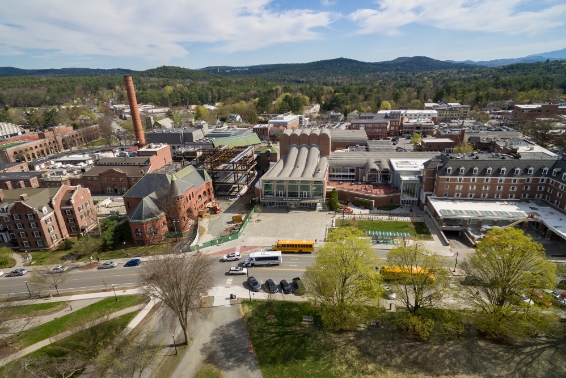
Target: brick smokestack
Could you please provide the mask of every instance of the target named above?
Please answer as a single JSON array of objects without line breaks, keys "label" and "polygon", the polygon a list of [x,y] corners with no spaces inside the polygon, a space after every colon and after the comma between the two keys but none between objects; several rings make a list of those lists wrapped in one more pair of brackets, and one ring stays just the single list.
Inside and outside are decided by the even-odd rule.
[{"label": "brick smokestack", "polygon": [[128,97],[129,103],[133,124],[135,135],[137,142],[138,146],[141,147],[145,145],[145,136],[140,117],[138,107],[133,81],[131,76],[124,76],[124,82]]}]

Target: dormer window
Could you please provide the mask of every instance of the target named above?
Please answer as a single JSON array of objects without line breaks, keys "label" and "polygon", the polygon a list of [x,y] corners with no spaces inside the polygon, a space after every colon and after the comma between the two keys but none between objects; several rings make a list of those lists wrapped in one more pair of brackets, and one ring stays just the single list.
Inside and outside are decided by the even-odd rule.
[{"label": "dormer window", "polygon": [[473,174],[478,174],[479,169],[477,168],[479,167],[474,167],[473,170]]},{"label": "dormer window", "polygon": [[521,169],[519,168],[515,168],[515,175],[519,175],[521,173]]},{"label": "dormer window", "polygon": [[450,167],[448,168],[447,169],[447,174],[451,174],[452,172],[452,168]]},{"label": "dormer window", "polygon": [[501,168],[500,171],[502,175],[506,174],[506,168]]},{"label": "dormer window", "polygon": [[528,174],[531,175],[533,174],[534,170],[534,168],[530,167],[528,169]]},{"label": "dormer window", "polygon": [[553,169],[552,173],[552,177],[553,175],[555,177],[557,174],[557,170],[555,169]]},{"label": "dormer window", "polygon": [[492,168],[490,167],[489,166],[486,170],[486,174],[491,174],[492,172]]},{"label": "dormer window", "polygon": [[566,174],[565,172],[562,176],[562,180],[566,180]]},{"label": "dormer window", "polygon": [[459,172],[460,174],[464,174],[465,169],[463,168],[465,167],[460,167]]},{"label": "dormer window", "polygon": [[548,174],[548,168],[544,167],[546,168],[543,168],[542,173],[544,175]]}]

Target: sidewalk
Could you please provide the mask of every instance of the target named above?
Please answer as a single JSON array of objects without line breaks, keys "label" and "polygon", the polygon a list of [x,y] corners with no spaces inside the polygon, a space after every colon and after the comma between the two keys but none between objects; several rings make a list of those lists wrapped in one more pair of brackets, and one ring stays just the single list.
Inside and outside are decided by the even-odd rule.
[{"label": "sidewalk", "polygon": [[94,299],[100,299],[114,296],[115,295],[120,296],[123,295],[133,295],[140,294],[139,289],[135,289],[121,290],[116,290],[115,294],[112,290],[104,292],[100,292],[83,294],[67,296],[58,296],[50,298],[43,298],[33,299],[18,301],[13,302],[13,304],[18,306],[23,305],[42,303],[47,301],[52,302],[58,302],[67,301],[71,302],[76,301]]},{"label": "sidewalk", "polygon": [[[78,332],[79,332],[85,329],[82,327],[76,327],[76,328],[66,331],[60,334],[54,336],[50,338],[29,346],[14,353],[0,360],[0,366],[3,366],[11,362],[35,351]],[[112,314],[106,319],[100,319],[90,324],[88,328],[97,325],[101,323],[135,311],[139,311],[139,306],[134,306],[121,310]]]}]

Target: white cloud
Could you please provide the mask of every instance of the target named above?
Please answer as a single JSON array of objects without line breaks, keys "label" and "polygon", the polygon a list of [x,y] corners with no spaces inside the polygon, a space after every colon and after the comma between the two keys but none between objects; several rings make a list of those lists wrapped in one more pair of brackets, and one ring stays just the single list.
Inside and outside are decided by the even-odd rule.
[{"label": "white cloud", "polygon": [[319,37],[316,28],[329,26],[336,16],[328,12],[295,9],[282,11],[269,8],[272,0],[163,0],[159,2],[147,0],[105,0],[87,1],[65,0],[47,0],[27,1],[3,0],[0,15],[0,33],[5,49],[0,49],[0,55],[12,55],[24,51],[38,53],[55,53],[75,56],[82,55],[93,55],[133,57],[138,56],[165,63],[174,58],[186,57],[190,44],[199,43],[210,43],[212,48],[220,48],[224,51],[231,52],[256,49],[275,44],[315,39]]},{"label": "white cloud", "polygon": [[380,0],[376,0],[377,9],[360,9],[347,16],[359,26],[359,33],[366,34],[376,33],[385,34],[396,34],[401,26],[413,23],[430,26],[442,29],[513,34],[541,32],[566,25],[566,5],[563,0],[549,0],[542,2],[537,2],[537,10],[529,10],[522,8],[527,1],[521,0]]}]

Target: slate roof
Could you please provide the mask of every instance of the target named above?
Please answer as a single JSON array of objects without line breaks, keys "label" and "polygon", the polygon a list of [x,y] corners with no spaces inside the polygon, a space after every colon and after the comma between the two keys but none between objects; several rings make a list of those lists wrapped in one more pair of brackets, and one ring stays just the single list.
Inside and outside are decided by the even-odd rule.
[{"label": "slate roof", "polygon": [[49,209],[49,211],[53,210],[50,203],[52,197],[62,188],[58,187],[53,188],[25,188],[10,190],[3,190],[4,197],[4,201],[2,202],[2,206],[7,206],[11,205],[15,202],[20,200],[20,195],[27,194],[29,198],[24,203],[33,208],[40,210],[45,206]]},{"label": "slate roof", "polygon": [[[184,193],[192,187],[198,188],[203,185],[205,181],[199,172],[193,166],[188,166],[178,171],[173,173],[166,172],[162,173],[155,172],[147,174],[134,185],[128,192],[124,194],[123,198],[143,198],[150,195],[159,196],[164,193],[168,194],[172,192],[179,193]],[[176,179],[172,179],[174,175]],[[170,189],[172,185],[174,188]]]},{"label": "slate roof", "polygon": [[83,176],[94,176],[98,177],[101,174],[107,171],[113,170],[119,172],[125,173],[129,177],[140,177],[144,175],[140,172],[142,171],[146,172],[150,166],[144,165],[135,165],[133,166],[95,166],[90,169],[83,174]]},{"label": "slate roof", "polygon": [[40,171],[32,171],[28,172],[9,172],[1,173],[0,176],[0,181],[15,180],[28,180],[35,177],[38,177],[44,174],[46,172]]},{"label": "slate roof", "polygon": [[157,206],[149,196],[142,199],[142,200],[130,214],[128,218],[130,222],[146,222],[154,220],[160,218],[164,213]]}]

